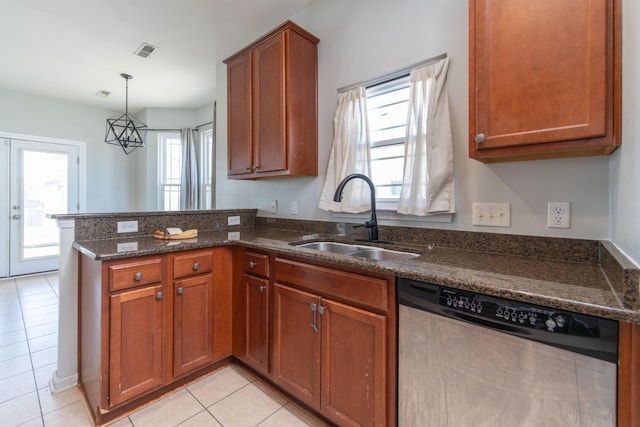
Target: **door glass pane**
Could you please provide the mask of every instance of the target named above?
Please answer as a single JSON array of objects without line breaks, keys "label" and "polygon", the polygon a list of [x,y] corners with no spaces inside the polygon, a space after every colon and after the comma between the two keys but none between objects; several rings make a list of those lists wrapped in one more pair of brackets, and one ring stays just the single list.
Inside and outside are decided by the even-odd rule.
[{"label": "door glass pane", "polygon": [[67,213],[68,199],[68,182],[67,169],[68,155],[59,153],[24,150],[23,155],[23,213],[24,217],[22,235],[23,239],[21,259],[28,259],[55,256],[59,255],[59,232],[56,221],[46,216],[53,214]]}]

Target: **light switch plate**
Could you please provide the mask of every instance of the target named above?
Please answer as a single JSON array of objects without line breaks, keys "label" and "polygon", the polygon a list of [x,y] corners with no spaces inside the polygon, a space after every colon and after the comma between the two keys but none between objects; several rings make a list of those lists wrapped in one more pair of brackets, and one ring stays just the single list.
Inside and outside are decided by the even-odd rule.
[{"label": "light switch plate", "polygon": [[510,203],[473,203],[473,214],[472,225],[481,226],[504,227],[510,227]]},{"label": "light switch plate", "polygon": [[126,233],[137,232],[138,230],[138,221],[118,221],[117,224],[117,233]]},{"label": "light switch plate", "polygon": [[117,246],[117,251],[118,253],[123,252],[137,251],[138,249],[138,243],[137,241],[135,242],[130,242],[118,243]]}]

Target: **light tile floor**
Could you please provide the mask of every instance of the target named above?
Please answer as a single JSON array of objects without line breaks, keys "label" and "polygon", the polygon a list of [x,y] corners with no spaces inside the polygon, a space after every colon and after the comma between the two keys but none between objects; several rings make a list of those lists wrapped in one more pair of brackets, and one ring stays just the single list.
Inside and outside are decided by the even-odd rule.
[{"label": "light tile floor", "polygon": [[[55,394],[49,391],[48,382],[56,368],[58,319],[58,277],[55,273],[0,279],[0,426],[93,426],[92,418],[77,387]],[[136,426],[156,426],[268,427],[327,426],[322,421],[308,413],[240,366],[231,365],[215,372],[111,424],[113,427]]]}]

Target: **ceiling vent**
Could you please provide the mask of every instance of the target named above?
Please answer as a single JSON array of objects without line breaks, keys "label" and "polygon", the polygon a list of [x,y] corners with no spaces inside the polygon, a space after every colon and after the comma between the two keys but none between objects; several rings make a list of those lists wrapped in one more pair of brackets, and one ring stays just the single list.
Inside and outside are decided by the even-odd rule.
[{"label": "ceiling vent", "polygon": [[134,55],[144,58],[146,58],[154,52],[157,48],[158,47],[143,42],[139,47],[134,53]]},{"label": "ceiling vent", "polygon": [[110,91],[104,90],[99,90],[95,95],[95,96],[100,97],[106,98],[110,95]]}]

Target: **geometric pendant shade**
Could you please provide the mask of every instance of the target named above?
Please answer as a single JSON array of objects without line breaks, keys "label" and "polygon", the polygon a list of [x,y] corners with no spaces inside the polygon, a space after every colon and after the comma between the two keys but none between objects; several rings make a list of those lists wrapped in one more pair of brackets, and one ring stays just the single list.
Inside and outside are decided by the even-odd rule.
[{"label": "geometric pendant shade", "polygon": [[107,119],[105,141],[106,143],[120,146],[127,155],[134,151],[137,148],[144,147],[147,129],[147,125],[129,114],[128,111],[128,82],[133,76],[126,74],[119,74],[126,80],[126,96],[125,113],[117,117]]}]

